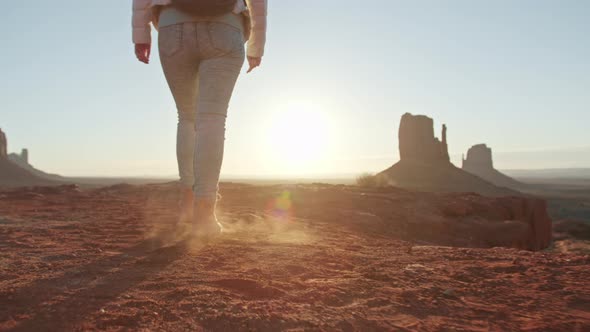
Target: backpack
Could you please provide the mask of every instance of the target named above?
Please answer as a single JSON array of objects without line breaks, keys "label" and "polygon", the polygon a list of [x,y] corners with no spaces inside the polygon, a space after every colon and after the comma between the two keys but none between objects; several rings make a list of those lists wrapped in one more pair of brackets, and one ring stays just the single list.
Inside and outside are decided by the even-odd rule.
[{"label": "backpack", "polygon": [[174,7],[181,11],[197,16],[217,16],[225,14],[232,12],[238,0],[172,0],[171,3]]}]

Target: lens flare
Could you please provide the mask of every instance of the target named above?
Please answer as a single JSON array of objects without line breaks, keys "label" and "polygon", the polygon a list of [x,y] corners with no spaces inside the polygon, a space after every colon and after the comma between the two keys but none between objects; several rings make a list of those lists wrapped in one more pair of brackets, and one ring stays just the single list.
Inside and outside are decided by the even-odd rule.
[{"label": "lens flare", "polygon": [[292,196],[289,191],[285,190],[280,195],[269,202],[268,210],[271,212],[274,217],[280,220],[286,221],[290,220],[290,219],[293,214],[293,209]]}]

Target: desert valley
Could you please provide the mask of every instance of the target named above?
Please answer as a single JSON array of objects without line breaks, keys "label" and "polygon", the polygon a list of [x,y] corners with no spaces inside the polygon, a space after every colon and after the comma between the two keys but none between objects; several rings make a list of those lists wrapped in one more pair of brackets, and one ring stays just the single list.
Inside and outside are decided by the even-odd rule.
[{"label": "desert valley", "polygon": [[586,331],[590,329],[590,186],[549,179],[538,181],[508,177],[494,168],[492,150],[483,144],[472,146],[459,169],[449,161],[446,125],[439,140],[434,134],[432,118],[404,114],[399,129],[400,162],[378,174],[359,177],[357,185],[310,183],[265,185],[227,182],[221,185],[220,219],[226,228],[224,236],[207,242],[189,238],[174,242],[165,236],[178,218],[178,184],[168,181],[109,179],[74,179],[41,172],[28,163],[28,151],[8,155],[5,134],[0,137],[0,331],[114,330],[221,331],[253,330],[384,331],[515,331]]}]

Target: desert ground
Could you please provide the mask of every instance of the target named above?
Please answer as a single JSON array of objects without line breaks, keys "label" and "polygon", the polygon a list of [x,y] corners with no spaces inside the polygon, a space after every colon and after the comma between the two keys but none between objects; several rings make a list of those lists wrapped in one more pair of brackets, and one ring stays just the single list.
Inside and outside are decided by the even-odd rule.
[{"label": "desert ground", "polygon": [[460,234],[444,234],[432,225],[445,225],[445,214],[459,215],[464,208],[446,211],[439,206],[461,206],[458,201],[486,207],[470,213],[484,224],[495,201],[477,196],[426,195],[394,188],[370,189],[346,186],[316,185],[258,186],[224,183],[218,214],[227,231],[222,237],[202,243],[191,238],[173,242],[168,235],[177,216],[177,188],[172,184],[144,185],[121,185],[86,190],[73,186],[6,189],[0,192],[0,331],[86,331],[90,330],[195,331],[416,331],[590,331],[590,256],[582,253],[565,253],[554,250],[532,251],[498,246],[477,238],[479,233],[471,233],[471,240]]}]

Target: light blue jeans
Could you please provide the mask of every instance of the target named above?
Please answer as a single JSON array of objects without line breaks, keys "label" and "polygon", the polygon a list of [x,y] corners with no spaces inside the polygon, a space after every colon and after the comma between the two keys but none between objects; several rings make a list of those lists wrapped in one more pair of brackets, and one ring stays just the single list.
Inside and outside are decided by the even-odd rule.
[{"label": "light blue jeans", "polygon": [[161,27],[159,33],[159,49],[162,67],[167,81],[174,98],[178,113],[177,142],[177,158],[181,185],[193,188],[196,197],[216,199],[224,150],[226,118],[229,102],[245,58],[244,41],[242,31],[230,25],[216,22],[189,22]]}]

